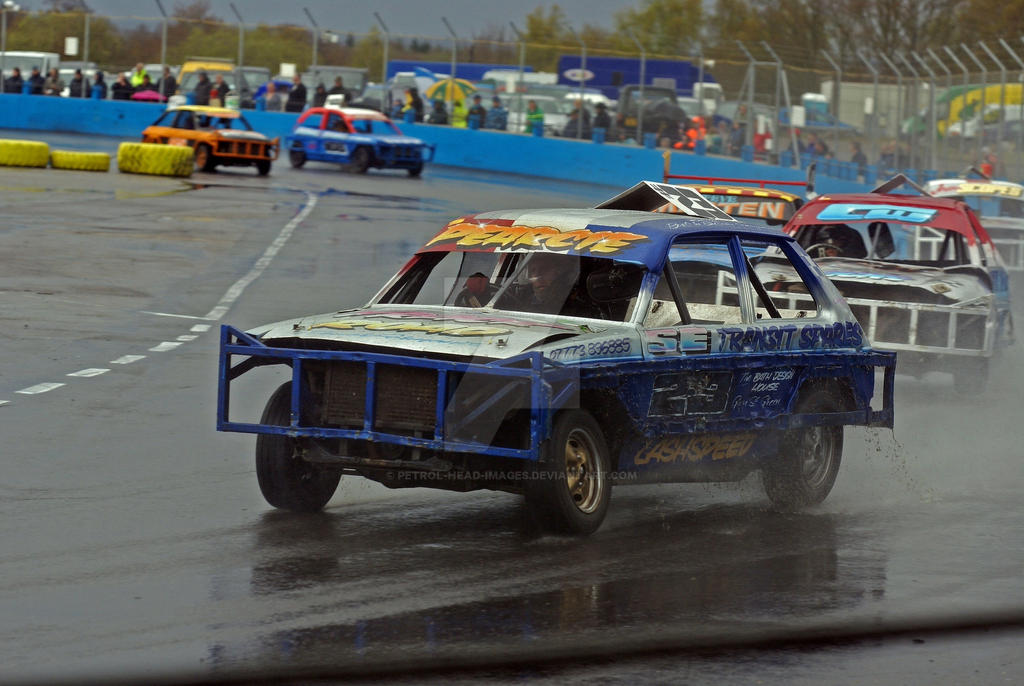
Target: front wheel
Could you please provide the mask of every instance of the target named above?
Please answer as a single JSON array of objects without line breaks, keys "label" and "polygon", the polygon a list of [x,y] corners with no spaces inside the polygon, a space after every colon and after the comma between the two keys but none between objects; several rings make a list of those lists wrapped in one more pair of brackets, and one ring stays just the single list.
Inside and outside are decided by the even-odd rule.
[{"label": "front wheel", "polygon": [[[814,426],[786,431],[780,443],[778,454],[763,468],[762,479],[767,495],[775,507],[784,510],[795,510],[822,502],[831,490],[836,479],[840,465],[843,446],[843,426]],[[796,413],[823,413],[840,411],[839,404],[829,391],[818,389],[804,396],[797,405]]]},{"label": "front wheel", "polygon": [[215,168],[215,159],[208,145],[204,144],[200,144],[195,150],[195,168],[200,171],[209,172],[213,172]]},{"label": "front wheel", "polygon": [[[333,495],[340,480],[340,472],[331,471],[305,461],[297,453],[295,440],[287,436],[258,433],[256,445],[256,464],[259,487],[266,501],[276,508],[300,512],[313,512],[321,510]],[[261,418],[261,423],[276,426],[286,426],[290,425],[291,399],[291,382],[287,382],[278,388],[268,402]]]},{"label": "front wheel", "polygon": [[301,168],[305,163],[307,159],[306,154],[303,150],[297,149],[293,149],[289,151],[289,159],[290,163],[293,168]]},{"label": "front wheel", "polygon": [[268,175],[271,169],[271,160],[258,160],[256,163],[256,167],[259,175],[264,176]]},{"label": "front wheel", "polygon": [[364,147],[359,147],[352,154],[350,166],[352,170],[358,173],[365,173],[370,165],[370,153],[368,149]]},{"label": "front wheel", "polygon": [[407,170],[409,177],[418,177],[422,174],[423,168],[423,163],[416,166],[408,169]]},{"label": "front wheel", "polygon": [[611,485],[609,478],[610,459],[607,444],[598,423],[588,412],[578,409],[560,411],[555,421],[552,435],[536,471],[532,473],[526,489],[527,505],[539,515],[539,524],[556,532],[587,536],[598,529],[606,515],[610,499]]}]

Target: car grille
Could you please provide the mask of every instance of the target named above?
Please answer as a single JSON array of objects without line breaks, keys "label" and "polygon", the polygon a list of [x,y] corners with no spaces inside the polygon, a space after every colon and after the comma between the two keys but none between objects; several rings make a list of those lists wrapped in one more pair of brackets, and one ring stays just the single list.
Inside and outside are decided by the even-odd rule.
[{"label": "car grille", "polygon": [[[433,432],[436,421],[437,374],[435,370],[393,365],[377,364],[375,376],[374,430],[404,430]],[[324,363],[323,388],[321,406],[322,421],[329,425],[348,427],[362,427],[365,421],[365,413],[367,386],[367,369],[365,363],[344,361]]]},{"label": "car grille", "polygon": [[246,157],[267,157],[266,144],[261,142],[220,140],[217,143],[216,154]]}]

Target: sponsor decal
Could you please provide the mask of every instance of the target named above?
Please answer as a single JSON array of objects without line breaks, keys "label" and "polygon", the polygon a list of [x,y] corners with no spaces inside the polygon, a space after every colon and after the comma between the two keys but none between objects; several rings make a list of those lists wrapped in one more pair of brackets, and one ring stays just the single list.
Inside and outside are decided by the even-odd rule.
[{"label": "sponsor decal", "polygon": [[576,360],[587,358],[627,355],[632,351],[631,339],[623,338],[611,339],[567,346],[550,351],[546,356],[553,360],[562,361]]},{"label": "sponsor decal", "polygon": [[711,372],[687,372],[656,376],[649,416],[684,416],[721,413],[725,410],[733,374],[729,371],[713,371]]},{"label": "sponsor decal", "polygon": [[919,208],[879,204],[871,204],[867,205],[839,203],[825,207],[818,215],[818,221],[890,221],[906,223],[924,223],[930,221],[937,213],[936,209]]},{"label": "sponsor decal", "polygon": [[681,462],[697,462],[708,459],[714,460],[733,459],[747,455],[753,446],[757,437],[757,432],[745,432],[741,433],[680,435],[661,439],[641,450],[634,458],[635,465],[645,465],[653,462],[665,464]]},{"label": "sponsor decal", "polygon": [[863,339],[863,331],[857,322],[838,322],[831,325],[822,325],[812,324],[799,327],[792,325],[753,327],[742,328],[730,327],[719,329],[719,344],[717,352],[768,352],[791,349],[795,347],[802,349],[835,348],[856,348],[861,346]]},{"label": "sponsor decal", "polygon": [[330,322],[314,325],[310,329],[322,328],[340,330],[351,330],[360,328],[370,331],[416,332],[459,337],[477,337],[510,334],[511,330],[499,327],[463,325],[454,325],[446,323],[433,323],[409,321],[405,322],[389,322],[370,320],[349,319],[340,321]]},{"label": "sponsor decal", "polygon": [[941,184],[934,192],[944,194],[983,195],[999,195],[1011,197],[1020,197],[1024,196],[1024,186],[976,182],[964,182],[960,183]]},{"label": "sponsor decal", "polygon": [[707,353],[711,352],[711,333],[706,329],[698,327],[691,328],[678,328],[650,329],[646,331],[648,351],[654,355],[682,355]]},{"label": "sponsor decal", "polygon": [[582,254],[610,255],[631,247],[635,244],[646,241],[648,236],[622,231],[591,231],[587,229],[563,231],[547,226],[530,227],[517,225],[505,226],[490,224],[477,224],[456,220],[427,243],[426,247],[449,243],[456,247],[475,247],[490,248],[496,251],[517,250],[560,252],[572,251]]},{"label": "sponsor decal", "polygon": [[691,187],[645,182],[679,211],[684,214],[692,216],[710,219],[720,219],[735,221],[735,219],[724,212],[714,203],[709,200],[695,188]]}]

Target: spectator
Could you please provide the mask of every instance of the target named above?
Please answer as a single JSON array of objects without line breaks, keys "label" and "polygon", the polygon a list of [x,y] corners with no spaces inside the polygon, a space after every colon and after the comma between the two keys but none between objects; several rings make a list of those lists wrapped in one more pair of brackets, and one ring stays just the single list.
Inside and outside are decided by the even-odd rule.
[{"label": "spectator", "polygon": [[166,98],[169,98],[174,95],[177,89],[177,85],[176,80],[168,66],[164,66],[162,76],[158,84],[158,92]]},{"label": "spectator", "polygon": [[34,95],[42,95],[44,91],[45,78],[41,74],[39,68],[33,65],[31,74],[27,81],[29,84],[29,94]]},{"label": "spectator", "polygon": [[302,83],[300,74],[293,75],[293,86],[289,92],[285,106],[285,111],[290,112],[302,112],[305,108],[307,100],[307,89]]},{"label": "spectator", "polygon": [[492,107],[487,112],[485,119],[485,128],[503,131],[507,129],[508,115],[508,111],[502,104],[498,96],[492,97]]},{"label": "spectator", "polygon": [[224,106],[227,94],[231,89],[230,85],[224,80],[223,74],[219,73],[215,76],[213,85],[210,94],[210,104],[216,106]]},{"label": "spectator", "polygon": [[322,83],[318,83],[314,92],[313,101],[313,107],[321,107],[325,104],[328,93],[324,84]]},{"label": "spectator", "polygon": [[895,140],[887,140],[882,146],[880,150],[879,166],[885,170],[891,170],[895,168],[897,160],[897,145]]},{"label": "spectator", "polygon": [[726,145],[726,150],[727,154],[735,157],[739,157],[746,142],[747,110],[746,105],[740,105],[737,109],[735,119],[733,120]]},{"label": "spectator", "polygon": [[147,91],[158,92],[156,86],[151,81],[148,73],[143,75],[142,82],[134,89],[136,93],[141,92]]},{"label": "spectator", "polygon": [[340,95],[344,96],[344,102],[347,106],[351,100],[351,95],[348,90],[344,86],[342,77],[339,76],[335,78],[334,84],[331,89],[326,93],[329,95]]},{"label": "spectator", "polygon": [[57,68],[51,68],[44,82],[43,91],[44,95],[56,96],[60,96],[64,88],[64,82],[60,77]]},{"label": "spectator", "polygon": [[209,105],[212,88],[212,84],[205,70],[198,70],[198,81],[193,91],[194,104],[204,106]]},{"label": "spectator", "polygon": [[996,153],[986,146],[981,149],[982,155],[981,161],[978,166],[978,170],[989,179],[995,178],[997,170],[998,160]]},{"label": "spectator", "polygon": [[[561,134],[563,137],[582,138],[589,138],[591,135],[591,126],[589,113],[584,106],[582,99],[576,99],[574,109],[570,112],[568,120]],[[582,115],[582,127],[579,123]]]},{"label": "spectator", "polygon": [[133,89],[137,89],[143,82],[143,77],[148,75],[148,73],[145,69],[142,62],[136,64],[130,75],[129,82]]},{"label": "spectator", "polygon": [[443,101],[439,99],[435,99],[433,102],[433,106],[429,116],[428,123],[440,125],[447,125],[449,122],[448,114]]},{"label": "spectator", "polygon": [[469,109],[467,115],[467,121],[471,127],[474,120],[477,128],[483,128],[485,125],[486,113],[486,109],[483,107],[480,94],[474,94],[472,100],[472,104]]},{"label": "spectator", "polygon": [[531,99],[527,104],[525,133],[534,133],[538,126],[543,132],[544,120],[544,114],[542,109],[537,105],[536,101]]},{"label": "spectator", "polygon": [[861,145],[858,141],[851,141],[852,152],[851,161],[857,168],[857,173],[859,177],[863,177],[866,174],[867,158],[862,150]]},{"label": "spectator", "polygon": [[596,106],[596,112],[593,121],[593,128],[602,128],[606,130],[606,137],[612,126],[612,121],[605,103],[599,102]]},{"label": "spectator", "polygon": [[265,110],[268,111],[280,112],[284,111],[285,101],[281,94],[276,91],[276,84],[272,81],[268,81],[266,85],[265,100]]},{"label": "spectator", "polygon": [[68,86],[69,90],[69,97],[76,98],[80,98],[85,96],[85,81],[81,69],[76,69],[72,78]]},{"label": "spectator", "polygon": [[468,109],[463,101],[457,98],[458,99],[453,100],[452,106],[451,125],[455,128],[467,128]]},{"label": "spectator", "polygon": [[[411,87],[406,90],[406,105],[414,111],[414,121],[418,122],[422,122],[424,117],[424,104],[418,92],[418,88]],[[403,106],[403,112],[407,109]]]},{"label": "spectator", "polygon": [[99,99],[107,99],[107,86],[105,82],[102,70],[97,70],[95,74],[94,83],[92,87],[92,97]]},{"label": "spectator", "polygon": [[111,99],[116,100],[129,100],[134,90],[128,81],[124,73],[123,72],[118,74],[116,81],[111,87]]},{"label": "spectator", "polygon": [[16,94],[20,94],[22,91],[24,81],[19,67],[13,67],[11,76],[6,78],[4,81],[4,93]]}]

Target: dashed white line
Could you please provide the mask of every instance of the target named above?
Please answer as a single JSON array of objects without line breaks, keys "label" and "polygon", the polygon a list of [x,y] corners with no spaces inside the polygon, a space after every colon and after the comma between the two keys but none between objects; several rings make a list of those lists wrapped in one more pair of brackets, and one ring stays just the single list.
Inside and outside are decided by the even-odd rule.
[{"label": "dashed white line", "polygon": [[156,352],[162,352],[171,350],[179,347],[183,343],[175,341],[164,341],[153,347],[149,348],[149,351]]},{"label": "dashed white line", "polygon": [[150,311],[141,311],[142,313],[147,314],[158,316],[177,318],[189,319],[196,320],[205,320],[210,318],[198,316],[177,314],[173,313],[169,313]]},{"label": "dashed white line", "polygon": [[17,394],[33,395],[48,392],[66,385],[63,383],[59,383],[49,382],[47,383],[41,383],[16,391]]},{"label": "dashed white line", "polygon": [[189,330],[195,333],[202,333],[207,331],[211,328],[210,325],[202,324],[195,324]]},{"label": "dashed white line", "polygon": [[198,336],[196,335],[187,334],[183,335],[179,335],[176,340],[180,342],[189,342],[195,340]]},{"label": "dashed white line", "polygon": [[125,355],[110,361],[110,364],[114,364],[125,365],[133,363],[140,360],[145,359],[146,355]]},{"label": "dashed white line", "polygon": [[4,400],[0,400],[0,406],[2,406],[8,404],[9,404],[10,401]]},{"label": "dashed white line", "polygon": [[87,368],[78,371],[66,374],[70,377],[85,377],[87,378],[101,375],[110,371],[108,368]]},{"label": "dashed white line", "polygon": [[220,320],[240,296],[247,286],[260,276],[276,255],[284,246],[296,228],[309,214],[317,203],[317,196],[307,191],[307,203],[299,213],[290,221],[286,225],[249,271],[229,288],[219,302],[204,318],[210,320]]}]

